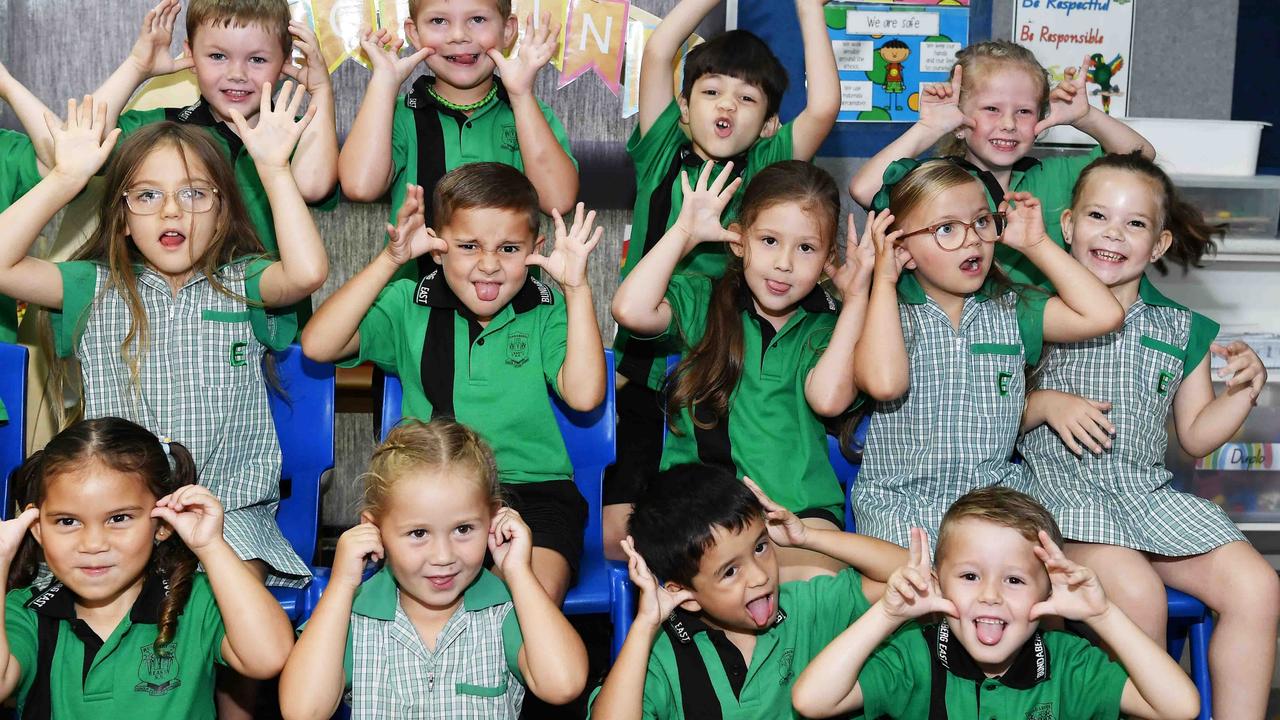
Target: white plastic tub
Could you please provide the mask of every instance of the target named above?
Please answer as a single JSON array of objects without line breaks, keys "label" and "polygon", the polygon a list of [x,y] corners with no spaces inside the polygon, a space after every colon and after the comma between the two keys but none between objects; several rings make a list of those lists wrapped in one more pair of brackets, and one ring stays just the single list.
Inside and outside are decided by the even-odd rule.
[{"label": "white plastic tub", "polygon": [[[1161,166],[1172,174],[1187,174],[1249,176],[1255,175],[1261,131],[1270,123],[1246,121],[1145,118],[1120,118],[1150,141],[1156,149]],[[1040,138],[1041,143],[1066,144],[1093,144],[1092,139],[1071,127],[1055,127]]]}]

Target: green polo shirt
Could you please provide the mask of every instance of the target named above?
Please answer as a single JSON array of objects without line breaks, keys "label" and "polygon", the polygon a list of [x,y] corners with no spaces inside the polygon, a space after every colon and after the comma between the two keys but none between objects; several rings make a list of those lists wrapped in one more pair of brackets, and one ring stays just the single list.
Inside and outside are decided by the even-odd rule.
[{"label": "green polo shirt", "polygon": [[426,420],[438,417],[452,417],[476,430],[493,448],[501,481],[512,484],[572,478],[572,468],[548,394],[548,386],[559,395],[557,376],[564,361],[567,344],[567,316],[563,296],[541,282],[529,277],[510,303],[483,327],[473,319],[437,269],[419,282],[395,279],[383,290],[359,326],[360,344],[358,355],[339,364],[347,368],[369,361],[400,377],[403,387],[402,415]]},{"label": "green polo shirt", "polygon": [[745,720],[798,718],[791,705],[791,689],[795,680],[812,659],[871,606],[862,590],[862,578],[854,569],[846,569],[834,576],[821,575],[810,580],[786,583],[779,586],[779,612],[773,624],[759,635],[749,663],[744,663],[740,651],[719,631],[706,624],[700,617],[677,609],[655,640],[649,659],[643,697],[643,717],[647,720],[703,720],[707,715],[699,709],[718,706],[723,720]]},{"label": "green polo shirt", "polygon": [[[24,134],[0,128],[0,213],[5,210],[40,181],[35,152],[30,140]],[[0,295],[0,343],[16,343],[18,323],[17,305],[14,299]]]},{"label": "green polo shirt", "polygon": [[[682,208],[683,192],[680,177],[682,172],[694,186],[705,162],[695,152],[681,124],[678,104],[674,99],[642,136],[638,127],[631,136],[626,147],[636,170],[637,195],[632,216],[630,238],[625,241],[620,277],[624,278],[676,221]],[[743,178],[743,182],[721,218],[727,223],[735,219],[746,186],[753,176],[768,165],[793,158],[792,123],[786,123],[771,137],[758,139],[743,156],[732,158],[735,165],[734,174]],[[665,376],[665,355],[675,350],[630,341],[630,333],[619,327],[614,344],[620,374],[636,382],[646,382],[652,390],[660,388]],[[703,244],[693,250],[677,265],[677,272],[700,274],[715,278],[723,276],[728,260],[727,251],[720,245]],[[717,161],[713,173],[719,173],[724,163]]]},{"label": "green polo shirt", "polygon": [[[736,299],[743,331],[742,373],[731,396],[728,418],[715,418],[709,410],[698,414],[702,424],[713,424],[709,429],[696,426],[690,409],[682,409],[675,421],[676,430],[668,433],[661,460],[661,470],[685,463],[711,463],[733,468],[740,479],[745,474],[761,485],[769,496],[793,512],[824,508],[837,518],[843,518],[844,494],[829,462],[825,426],[809,406],[805,394],[806,379],[828,345],[837,320],[837,303],[820,287],[815,287],[778,331],[756,311],[751,294],[744,281],[739,287]],[[666,295],[673,316],[667,334],[679,343],[679,351],[686,356],[704,337],[714,281],[702,275],[677,275],[671,279]],[[778,441],[785,442],[787,452],[778,452]]]},{"label": "green polo shirt", "polygon": [[[430,76],[423,76],[414,82],[411,91],[398,99],[392,118],[391,155],[393,170],[389,189],[391,197],[389,223],[394,224],[409,183],[421,185],[427,194],[427,224],[433,224],[430,196],[439,180],[448,172],[462,165],[477,162],[496,162],[512,166],[524,173],[525,168],[517,134],[515,117],[505,88],[496,77],[497,91],[494,99],[469,115],[445,107],[427,90],[436,80]],[[550,107],[539,101],[543,115],[558,143],[577,167],[564,127]],[[407,262],[396,278],[419,279],[419,265]],[[426,268],[430,263],[419,263]]]},{"label": "green polo shirt", "polygon": [[[1119,717],[1121,696],[1128,677],[1123,667],[1084,639],[1061,631],[1036,632],[1016,654],[1009,669],[999,678],[987,678],[945,623],[897,634],[870,657],[858,677],[864,699],[863,710],[867,717],[910,718],[946,717],[952,720],[1081,720]],[[935,685],[935,675],[943,675]]]},{"label": "green polo shirt", "polygon": [[[106,639],[99,638],[87,624],[76,618],[73,593],[57,580],[46,589],[35,587],[16,589],[7,593],[5,625],[10,650],[22,669],[17,696],[19,714],[47,703],[51,718],[89,717],[170,720],[177,718],[215,718],[214,694],[215,664],[226,664],[220,652],[225,628],[206,575],[199,573],[192,580],[190,595],[180,615],[173,641],[159,655],[154,648],[161,607],[167,588],[162,578],[149,574],[131,610]],[[49,667],[39,668],[40,621],[56,624],[56,642]],[[36,682],[38,677],[48,682],[43,693]]]}]

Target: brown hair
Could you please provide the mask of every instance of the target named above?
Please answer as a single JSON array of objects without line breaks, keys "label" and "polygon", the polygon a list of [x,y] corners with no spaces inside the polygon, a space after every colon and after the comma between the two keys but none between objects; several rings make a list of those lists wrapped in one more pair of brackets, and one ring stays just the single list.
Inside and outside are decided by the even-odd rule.
[{"label": "brown hair", "polygon": [[283,61],[288,62],[293,50],[293,38],[289,30],[290,14],[287,0],[190,0],[187,8],[186,27],[188,43],[193,44],[198,28],[207,23],[239,28],[256,25],[275,35],[283,52]]},{"label": "brown hair", "polygon": [[[511,0],[493,0],[496,7],[501,16],[505,20],[511,15]],[[425,1],[426,0],[409,0],[408,5],[410,19],[416,20],[418,13]]]},{"label": "brown hair", "polygon": [[502,505],[501,486],[498,479],[496,462],[490,448],[471,428],[451,420],[433,420],[429,422],[408,418],[391,430],[372,455],[368,471],[363,476],[363,510],[376,518],[385,513],[387,500],[395,483],[409,473],[417,471],[442,471],[472,479],[489,499],[492,510]]},{"label": "brown hair", "polygon": [[[950,74],[954,77],[955,67],[963,67],[962,85],[957,103],[968,94],[975,92],[979,84],[996,72],[1012,69],[1021,69],[1037,80],[1041,87],[1038,116],[1043,119],[1048,109],[1050,90],[1048,73],[1029,49],[1008,40],[990,40],[968,46],[958,52]],[[937,154],[941,156],[964,156],[967,152],[967,143],[950,132],[939,141]]]},{"label": "brown hair", "polygon": [[[700,341],[685,355],[667,380],[667,409],[669,426],[675,431],[676,417],[682,409],[688,408],[697,426],[709,428],[728,413],[729,400],[741,376],[744,355],[742,322],[737,300],[743,281],[743,259],[732,257],[724,276],[714,283],[704,334]],[[818,217],[828,243],[829,252],[834,253],[840,210],[840,195],[834,179],[824,170],[808,162],[793,160],[770,165],[755,176],[744,192],[739,220],[744,232],[752,227],[763,210],[782,203],[795,203]],[[698,405],[715,416],[710,419],[701,419]]]},{"label": "brown hair", "polygon": [[1148,180],[1156,197],[1161,215],[1155,220],[1160,224],[1155,230],[1157,235],[1164,230],[1169,230],[1172,235],[1172,242],[1164,255],[1152,264],[1164,275],[1168,269],[1166,260],[1180,266],[1185,274],[1192,267],[1202,267],[1201,261],[1205,255],[1216,252],[1214,236],[1224,234],[1227,226],[1208,224],[1199,208],[1182,199],[1170,177],[1152,160],[1142,155],[1139,150],[1131,153],[1103,155],[1091,162],[1081,173],[1073,190],[1071,201],[1073,216],[1088,179],[1098,170],[1114,170],[1134,173]]},{"label": "brown hair", "polygon": [[477,209],[495,209],[506,210],[527,216],[531,235],[537,236],[541,219],[537,192],[526,176],[510,165],[493,162],[477,162],[460,166],[449,172],[437,183],[432,196],[433,219],[437,230],[448,225],[454,213],[460,210]]},{"label": "brown hair", "polygon": [[1015,530],[1034,545],[1039,545],[1038,532],[1044,530],[1060,548],[1064,541],[1060,530],[1052,514],[1031,496],[1008,487],[998,485],[971,491],[960,498],[947,510],[940,524],[934,560],[935,567],[940,566],[946,551],[947,543],[956,523],[962,520],[975,519]]},{"label": "brown hair", "polygon": [[[197,479],[195,464],[188,450],[180,443],[170,442],[167,450],[155,435],[135,423],[116,417],[104,417],[77,423],[59,433],[41,450],[33,454],[15,473],[13,481],[14,497],[18,507],[33,505],[39,508],[45,499],[49,483],[57,477],[95,463],[136,478],[159,500],[186,485],[195,484]],[[161,605],[157,636],[154,646],[158,651],[174,639],[181,611],[187,601],[197,564],[197,558],[174,531],[166,539],[157,543],[151,553],[148,569],[164,578],[168,591]],[[10,587],[26,586],[34,581],[42,554],[41,547],[29,532],[23,539],[10,571],[8,581]]]}]

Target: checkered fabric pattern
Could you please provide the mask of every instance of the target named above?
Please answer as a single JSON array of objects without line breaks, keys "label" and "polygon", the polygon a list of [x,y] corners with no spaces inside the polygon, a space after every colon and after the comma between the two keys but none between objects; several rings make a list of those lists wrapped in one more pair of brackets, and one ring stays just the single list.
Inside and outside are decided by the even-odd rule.
[{"label": "checkered fabric pattern", "polygon": [[1219,506],[1203,498],[1176,491],[1169,485],[1173,474],[1163,465],[1168,439],[1165,425],[1186,368],[1205,361],[1203,347],[1187,356],[1196,316],[1185,308],[1151,305],[1139,299],[1128,311],[1121,330],[1089,341],[1049,347],[1036,386],[1112,402],[1108,417],[1116,428],[1112,447],[1098,456],[1086,450],[1082,458],[1072,454],[1047,424],[1033,429],[1024,437],[1019,447],[1026,461],[1025,489],[1053,512],[1066,538],[1085,542],[1111,544],[1177,558],[1202,553],[1244,537]]},{"label": "checkered fabric pattern", "polygon": [[[149,341],[141,361],[136,385],[120,348],[131,322],[126,299],[109,287],[107,266],[98,264],[95,288],[79,288],[73,292],[93,296],[84,329],[73,349],[82,369],[86,418],[118,415],[188,447],[199,471],[199,482],[213,491],[225,507],[224,535],[241,559],[260,559],[270,566],[269,584],[304,587],[311,573],[283,536],[274,518],[279,499],[281,455],[268,403],[262,360],[267,348],[255,334],[245,301],[218,291],[203,274],[197,273],[174,295],[166,280],[154,271],[140,270],[136,285],[149,322]],[[248,262],[238,262],[222,269],[221,281],[229,292],[245,299]]]},{"label": "checkered fabric pattern", "polygon": [[853,507],[859,532],[907,546],[911,527],[924,527],[933,543],[944,511],[962,494],[977,488],[1013,482],[1021,470],[1010,462],[1025,400],[1024,363],[1027,355],[1018,324],[1018,296],[1011,292],[995,300],[976,295],[966,298],[957,330],[947,315],[932,299],[918,305],[900,301],[899,309],[910,366],[910,387],[900,399],[877,403],[870,422],[861,469],[853,490]]}]

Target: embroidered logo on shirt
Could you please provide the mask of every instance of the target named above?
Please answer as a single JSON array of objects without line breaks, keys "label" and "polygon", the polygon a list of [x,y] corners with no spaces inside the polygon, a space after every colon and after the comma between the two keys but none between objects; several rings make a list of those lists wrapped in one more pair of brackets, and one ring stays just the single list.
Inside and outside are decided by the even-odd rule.
[{"label": "embroidered logo on shirt", "polygon": [[515,152],[519,152],[519,143],[515,124],[503,125],[501,133],[501,147],[505,150]]},{"label": "embroidered logo on shirt", "polygon": [[242,341],[231,342],[229,356],[229,364],[233,367],[240,367],[247,365],[246,352],[247,343]]},{"label": "embroidered logo on shirt", "polygon": [[1174,375],[1167,371],[1160,371],[1158,374],[1156,388],[1157,392],[1161,395],[1167,395],[1169,390],[1170,385],[1174,379]]},{"label": "embroidered logo on shirt", "polygon": [[794,663],[794,649],[787,649],[781,656],[778,663],[779,677],[779,686],[784,687],[788,686],[794,678],[793,661]]},{"label": "embroidered logo on shirt", "polygon": [[519,332],[511,332],[508,338],[507,359],[507,363],[515,367],[521,367],[529,360],[529,337],[527,333]]},{"label": "embroidered logo on shirt", "polygon": [[1026,720],[1055,720],[1052,703],[1040,703],[1033,707],[1026,715]]},{"label": "embroidered logo on shirt", "polygon": [[140,681],[134,688],[135,692],[145,693],[152,696],[165,695],[182,684],[178,677],[179,667],[174,653],[175,649],[172,643],[167,645],[157,652],[152,642],[141,647],[141,657],[138,672]]},{"label": "embroidered logo on shirt", "polygon": [[998,392],[1001,397],[1007,397],[1009,394],[1009,388],[1012,377],[1010,372],[1002,371],[997,373],[996,380],[996,384]]}]

